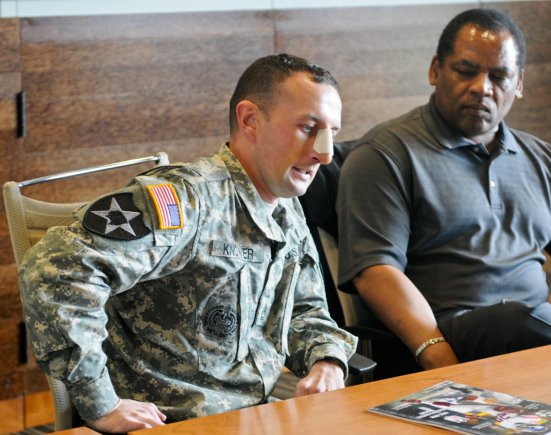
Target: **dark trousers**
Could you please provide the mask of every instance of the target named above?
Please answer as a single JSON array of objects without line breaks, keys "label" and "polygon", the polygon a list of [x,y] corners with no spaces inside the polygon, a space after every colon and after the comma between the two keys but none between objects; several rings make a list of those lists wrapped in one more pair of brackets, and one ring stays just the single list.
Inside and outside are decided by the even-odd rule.
[{"label": "dark trousers", "polygon": [[528,307],[522,303],[510,301],[505,301],[495,305],[473,309],[448,311],[437,316],[437,323],[444,336],[450,343],[460,361],[464,362],[540,346],[551,344],[551,304],[546,302],[534,307]]}]

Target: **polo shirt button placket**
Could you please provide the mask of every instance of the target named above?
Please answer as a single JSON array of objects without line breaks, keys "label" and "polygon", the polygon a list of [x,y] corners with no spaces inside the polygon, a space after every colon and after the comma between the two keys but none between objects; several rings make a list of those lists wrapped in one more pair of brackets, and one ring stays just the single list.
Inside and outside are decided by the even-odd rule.
[{"label": "polo shirt button placket", "polygon": [[489,187],[489,194],[490,204],[492,209],[502,209],[502,204],[499,197],[498,186],[492,168],[492,163],[490,163],[488,171]]}]

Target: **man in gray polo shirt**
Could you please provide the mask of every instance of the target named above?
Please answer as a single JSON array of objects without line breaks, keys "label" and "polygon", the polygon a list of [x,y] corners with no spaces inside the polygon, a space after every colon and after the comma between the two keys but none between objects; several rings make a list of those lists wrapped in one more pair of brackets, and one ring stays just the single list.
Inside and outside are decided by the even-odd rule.
[{"label": "man in gray polo shirt", "polygon": [[551,242],[551,147],[541,140],[522,132],[508,128],[503,120],[516,98],[522,98],[525,58],[525,42],[521,30],[506,14],[487,9],[475,9],[458,14],[445,28],[429,70],[429,79],[435,90],[428,104],[371,130],[347,159],[342,170],[337,208],[339,214],[340,284],[343,289],[356,289],[379,319],[401,339],[424,369],[438,367],[551,343],[551,315],[542,250]]}]

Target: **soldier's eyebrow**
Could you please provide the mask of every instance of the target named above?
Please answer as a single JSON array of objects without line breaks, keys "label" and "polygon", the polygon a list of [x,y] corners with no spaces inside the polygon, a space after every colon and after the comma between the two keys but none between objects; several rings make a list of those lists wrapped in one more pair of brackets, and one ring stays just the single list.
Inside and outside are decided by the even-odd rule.
[{"label": "soldier's eyebrow", "polygon": [[[317,116],[313,114],[310,114],[305,117],[313,121],[317,124],[320,124],[324,122]],[[341,129],[340,125],[339,127],[335,126],[336,127],[331,127],[331,131],[332,130],[334,135],[336,135]]]}]

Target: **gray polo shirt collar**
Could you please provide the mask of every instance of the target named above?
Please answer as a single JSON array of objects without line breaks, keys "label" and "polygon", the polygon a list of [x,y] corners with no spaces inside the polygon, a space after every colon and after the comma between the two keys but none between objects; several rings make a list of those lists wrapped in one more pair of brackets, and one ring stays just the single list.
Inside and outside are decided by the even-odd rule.
[{"label": "gray polo shirt collar", "polygon": [[[429,103],[423,107],[422,113],[422,117],[428,129],[439,143],[445,148],[452,149],[463,147],[476,147],[480,145],[462,136],[456,131],[451,128],[441,116],[436,109],[434,93],[432,94]],[[499,149],[502,153],[506,152],[516,154],[519,150],[519,145],[511,132],[503,120],[498,127],[496,149]]]}]

